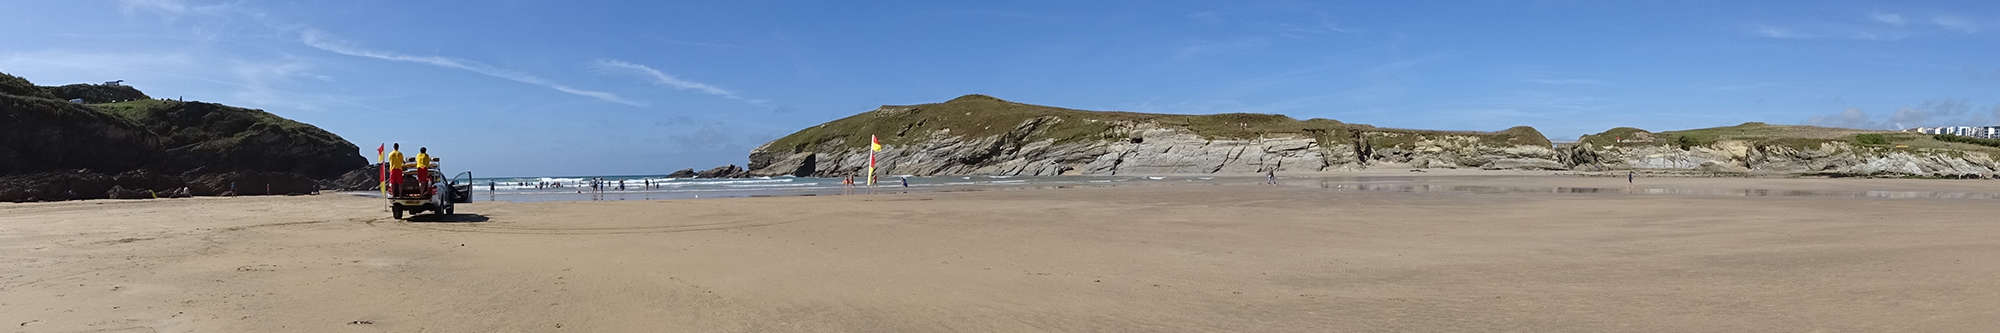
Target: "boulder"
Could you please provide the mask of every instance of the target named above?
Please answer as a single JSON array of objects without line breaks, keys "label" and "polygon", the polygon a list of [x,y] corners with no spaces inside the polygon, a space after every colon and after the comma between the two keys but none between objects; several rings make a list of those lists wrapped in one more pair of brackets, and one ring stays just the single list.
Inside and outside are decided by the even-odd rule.
[{"label": "boulder", "polygon": [[115,185],[113,177],[88,170],[65,171],[15,175],[0,177],[0,201],[15,202],[103,199]]},{"label": "boulder", "polygon": [[667,177],[684,179],[687,178],[694,178],[698,176],[698,172],[690,168],[688,169],[683,169],[675,171],[667,175]]},{"label": "boulder", "polygon": [[134,170],[121,173],[112,177],[113,183],[117,186],[140,191],[170,192],[187,186],[183,178],[177,175],[169,175],[156,173],[145,170]]},{"label": "boulder", "polygon": [[380,185],[379,175],[380,177],[379,163],[374,164],[370,164],[361,168],[349,171],[323,185],[322,188],[345,191],[362,191],[377,190]]},{"label": "boulder", "polygon": [[130,189],[120,186],[114,185],[111,189],[106,192],[105,197],[109,199],[142,199],[155,198],[152,191],[136,189]]},{"label": "boulder", "polygon": [[732,164],[714,168],[696,173],[696,177],[701,178],[739,178],[747,176],[746,170],[738,166]]}]

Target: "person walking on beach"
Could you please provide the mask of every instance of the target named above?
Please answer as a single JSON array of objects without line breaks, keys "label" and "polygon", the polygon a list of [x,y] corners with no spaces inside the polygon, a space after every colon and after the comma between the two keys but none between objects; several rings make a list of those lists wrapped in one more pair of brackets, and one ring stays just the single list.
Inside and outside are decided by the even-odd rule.
[{"label": "person walking on beach", "polygon": [[1633,171],[1628,171],[1628,184],[1634,183],[1635,181],[1635,172]]},{"label": "person walking on beach", "polygon": [[1278,185],[1278,184],[1275,178],[1275,169],[1267,170],[1267,184],[1272,185]]},{"label": "person walking on beach", "polygon": [[388,163],[389,171],[389,183],[392,189],[400,188],[402,179],[403,170],[406,166],[404,156],[400,151],[400,143],[392,143],[392,149],[388,156],[388,160],[384,163]]}]

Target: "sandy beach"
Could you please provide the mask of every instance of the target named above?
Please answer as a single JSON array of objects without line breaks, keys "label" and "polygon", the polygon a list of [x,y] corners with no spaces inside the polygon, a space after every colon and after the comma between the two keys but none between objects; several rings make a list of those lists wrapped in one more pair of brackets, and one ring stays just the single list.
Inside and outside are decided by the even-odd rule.
[{"label": "sandy beach", "polygon": [[459,207],[462,216],[405,222],[390,219],[379,199],[336,195],[0,204],[0,331],[212,332],[789,331],[1995,331],[2000,323],[2000,212],[1993,181],[1836,179],[1649,178],[1629,186],[1622,177],[1423,175],[1371,180],[1380,190],[1350,190],[1356,179],[1285,179],[1285,186],[1258,186],[1259,178],[1196,184],[830,196],[647,201],[476,203]]}]

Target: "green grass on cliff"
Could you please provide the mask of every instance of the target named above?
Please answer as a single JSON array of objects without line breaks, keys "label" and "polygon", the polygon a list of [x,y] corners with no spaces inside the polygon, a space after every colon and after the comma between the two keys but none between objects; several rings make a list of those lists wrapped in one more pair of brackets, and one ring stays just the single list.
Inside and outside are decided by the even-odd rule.
[{"label": "green grass on cliff", "polygon": [[236,107],[212,103],[148,99],[111,103],[89,104],[92,109],[143,125],[157,133],[184,144],[198,143],[203,145],[220,147],[233,146],[244,140],[269,133],[285,133],[299,137],[312,144],[330,144],[345,143],[344,139],[311,125],[284,118],[261,110]]},{"label": "green grass on cliff", "polygon": [[1844,142],[1858,146],[1892,150],[1929,149],[1946,149],[2000,153],[2000,148],[1986,146],[1965,142],[1950,142],[1927,135],[1914,133],[1790,125],[1773,125],[1755,122],[1732,126],[1660,132],[1655,133],[1636,128],[1624,127],[1616,128],[1597,134],[1584,136],[1579,142],[1602,146],[1630,146],[1663,145],[1683,148],[1709,145],[1722,141],[1744,141],[1756,145],[1772,145],[1806,149],[1814,149],[1827,142]]},{"label": "green grass on cliff", "polygon": [[49,98],[51,99],[56,98],[43,88],[36,86],[26,79],[4,73],[0,73],[0,94],[13,95],[23,97]]},{"label": "green grass on cliff", "polygon": [[[1422,136],[1462,135],[1493,143],[1549,145],[1549,141],[1533,128],[1519,127],[1497,132],[1467,132],[1385,129],[1324,119],[1298,120],[1284,115],[1239,113],[1204,115],[1184,115],[1105,111],[1088,111],[1011,102],[984,95],[966,95],[941,103],[901,106],[889,106],[804,129],[771,142],[768,147],[773,152],[797,152],[810,150],[819,145],[835,142],[844,147],[866,147],[869,135],[877,135],[885,145],[901,145],[924,141],[933,133],[943,132],[953,136],[979,138],[1008,133],[1029,120],[1044,117],[1052,118],[1035,135],[1024,141],[1054,140],[1058,143],[1094,140],[1132,140],[1130,123],[1145,122],[1168,128],[1182,128],[1209,139],[1243,139],[1278,134],[1314,137],[1325,143],[1351,143],[1359,132],[1398,133],[1412,141]],[[1371,145],[1379,147],[1401,143],[1398,139],[1380,141],[1371,135]]]}]

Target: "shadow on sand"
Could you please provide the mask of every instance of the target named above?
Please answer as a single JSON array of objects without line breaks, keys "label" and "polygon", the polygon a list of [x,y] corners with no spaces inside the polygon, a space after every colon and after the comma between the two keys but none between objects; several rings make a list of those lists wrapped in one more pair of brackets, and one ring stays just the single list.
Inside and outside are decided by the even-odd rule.
[{"label": "shadow on sand", "polygon": [[423,214],[410,217],[406,219],[407,222],[416,223],[476,223],[489,221],[488,217],[478,214]]}]

